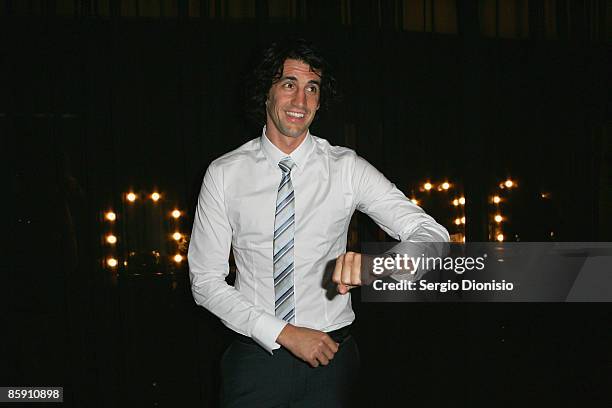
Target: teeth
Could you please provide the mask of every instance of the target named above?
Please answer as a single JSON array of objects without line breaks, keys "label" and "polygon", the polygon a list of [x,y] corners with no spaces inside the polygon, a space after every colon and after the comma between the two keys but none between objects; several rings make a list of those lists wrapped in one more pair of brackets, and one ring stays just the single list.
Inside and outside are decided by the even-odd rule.
[{"label": "teeth", "polygon": [[304,116],[304,114],[303,113],[299,113],[287,111],[287,115],[298,118],[303,118]]}]

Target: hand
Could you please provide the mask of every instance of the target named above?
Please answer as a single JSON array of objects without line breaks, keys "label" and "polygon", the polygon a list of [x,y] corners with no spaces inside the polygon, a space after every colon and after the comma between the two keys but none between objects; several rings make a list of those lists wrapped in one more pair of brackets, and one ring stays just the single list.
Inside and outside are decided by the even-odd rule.
[{"label": "hand", "polygon": [[337,284],[337,289],[340,294],[346,294],[352,288],[363,285],[369,285],[375,280],[382,276],[372,274],[374,256],[349,251],[345,254],[341,255],[337,258],[335,268],[332,277],[332,281]]},{"label": "hand", "polygon": [[337,289],[340,294],[346,294],[351,289],[362,284],[362,278],[361,268],[362,254],[349,251],[345,254],[341,255],[337,258],[335,268],[332,277],[332,281],[337,284]]},{"label": "hand", "polygon": [[[332,281],[337,284],[337,289],[340,294],[346,294],[352,288],[359,286],[372,284],[375,280],[392,275],[395,271],[395,269],[386,270],[381,273],[377,274],[373,272],[373,267],[375,258],[392,256],[387,254],[376,256],[352,252],[341,255],[337,258],[335,268],[332,277]],[[411,260],[408,267],[404,270],[410,271],[414,269]]]},{"label": "hand", "polygon": [[339,346],[329,335],[321,331],[311,329],[287,324],[280,333],[276,342],[286,348],[297,357],[314,367],[321,365],[328,365],[338,350]]}]

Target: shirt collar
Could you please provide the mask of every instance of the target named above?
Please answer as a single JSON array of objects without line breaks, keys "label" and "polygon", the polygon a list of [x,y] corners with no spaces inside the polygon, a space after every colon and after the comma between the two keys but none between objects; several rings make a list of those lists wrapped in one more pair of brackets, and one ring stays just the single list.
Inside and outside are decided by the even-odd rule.
[{"label": "shirt collar", "polygon": [[262,149],[267,158],[272,162],[275,167],[278,167],[278,164],[282,158],[289,156],[293,161],[298,169],[302,170],[306,163],[306,160],[309,154],[312,150],[314,146],[314,140],[308,129],[307,135],[302,142],[294,151],[289,154],[283,152],[270,141],[266,135],[266,126],[264,126],[262,131],[261,142]]}]

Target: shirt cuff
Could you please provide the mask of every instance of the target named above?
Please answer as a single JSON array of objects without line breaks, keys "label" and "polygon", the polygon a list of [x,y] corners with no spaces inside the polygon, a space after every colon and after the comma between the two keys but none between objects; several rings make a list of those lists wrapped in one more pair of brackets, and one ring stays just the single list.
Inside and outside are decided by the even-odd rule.
[{"label": "shirt cuff", "polygon": [[[411,260],[419,257],[422,255],[428,244],[426,243],[424,248],[419,244],[408,241],[404,241],[397,244],[389,251],[393,257],[399,256],[401,258],[407,257]],[[426,271],[423,268],[411,262],[410,270],[400,269],[395,269],[390,276],[394,280],[399,282],[404,280],[413,281],[419,280]]]},{"label": "shirt cuff", "polygon": [[280,333],[288,322],[282,320],[268,313],[263,313],[259,318],[254,327],[251,334],[252,339],[272,355],[274,350],[280,348],[280,345],[276,341]]},{"label": "shirt cuff", "polygon": [[417,268],[413,271],[397,270],[390,277],[398,281],[406,280],[411,281],[418,281],[429,271],[423,259],[431,257],[443,259],[449,253],[449,246],[447,242],[421,242],[403,241],[394,246],[391,250],[395,253],[399,253],[401,257],[406,256],[416,261],[416,266],[413,262],[412,268]]}]

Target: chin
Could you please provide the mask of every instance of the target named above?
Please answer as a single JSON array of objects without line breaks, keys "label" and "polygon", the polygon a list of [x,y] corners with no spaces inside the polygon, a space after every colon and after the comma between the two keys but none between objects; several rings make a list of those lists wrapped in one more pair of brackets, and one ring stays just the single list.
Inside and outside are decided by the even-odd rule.
[{"label": "chin", "polygon": [[303,129],[301,129],[293,131],[289,130],[282,132],[285,136],[293,138],[297,138],[301,136],[303,134],[307,132],[307,128]]}]

